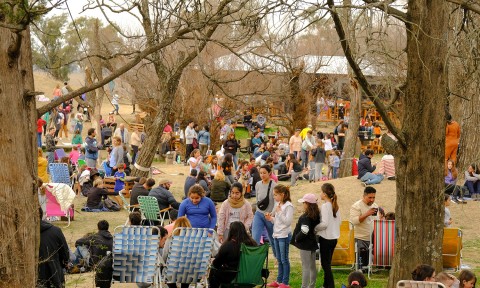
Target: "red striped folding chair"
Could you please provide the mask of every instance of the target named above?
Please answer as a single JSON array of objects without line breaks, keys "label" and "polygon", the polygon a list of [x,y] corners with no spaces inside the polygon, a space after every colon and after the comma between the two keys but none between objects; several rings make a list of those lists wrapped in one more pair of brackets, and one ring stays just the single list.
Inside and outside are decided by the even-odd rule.
[{"label": "red striped folding chair", "polygon": [[393,259],[395,242],[395,221],[389,220],[375,220],[373,233],[372,242],[370,246],[370,251],[368,271],[368,277],[370,278],[372,271],[373,266],[380,267],[390,267]]}]

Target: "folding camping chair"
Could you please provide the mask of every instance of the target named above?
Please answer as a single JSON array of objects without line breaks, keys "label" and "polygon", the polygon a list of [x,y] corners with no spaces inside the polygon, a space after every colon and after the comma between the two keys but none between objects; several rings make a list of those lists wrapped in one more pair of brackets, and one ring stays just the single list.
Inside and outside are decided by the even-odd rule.
[{"label": "folding camping chair", "polygon": [[456,271],[460,270],[461,264],[462,235],[462,231],[458,228],[444,228],[444,234],[442,247],[443,267],[449,269],[453,268]]},{"label": "folding camping chair", "polygon": [[391,266],[393,258],[394,253],[395,239],[395,221],[389,220],[374,220],[373,240],[370,246],[369,260],[368,271],[368,277],[370,278],[372,271],[373,266],[382,267],[387,267]]},{"label": "folding camping chair", "polygon": [[[72,205],[70,205],[75,197],[75,193],[68,184],[60,183],[54,183],[50,184],[46,184],[45,189],[46,199],[46,210],[45,212],[47,217],[66,217],[68,224],[66,227],[70,227],[69,226],[71,222],[74,218],[74,210]],[[57,199],[58,196],[60,202],[64,203],[63,208],[62,207]],[[62,220],[62,218],[59,219]]]},{"label": "folding camping chair", "polygon": [[266,287],[267,280],[269,272],[268,269],[268,256],[269,244],[265,244],[256,247],[248,246],[241,244],[240,252],[241,250],[239,265],[237,271],[231,271],[233,272],[237,272],[236,278],[230,283],[222,283],[220,287],[256,287],[257,285],[261,285],[261,287]]},{"label": "folding camping chair", "polygon": [[356,263],[354,232],[354,226],[348,221],[342,221],[340,227],[340,235],[332,257],[332,266],[348,266],[346,267],[336,267],[332,269],[354,269]]},{"label": "folding camping chair", "polygon": [[72,184],[68,168],[68,165],[64,163],[50,163],[49,166],[49,170],[52,184],[53,183],[63,183],[72,186]]},{"label": "folding camping chair", "polygon": [[411,280],[401,280],[397,283],[396,287],[399,288],[446,288],[446,286],[444,284],[436,282],[415,281]]},{"label": "folding camping chair", "polygon": [[56,160],[60,160],[64,157],[69,157],[66,154],[66,153],[63,148],[59,148],[61,149],[56,149],[54,152],[54,159]]},{"label": "folding camping chair", "polygon": [[210,261],[211,254],[214,241],[215,230],[204,228],[177,228],[172,232],[173,238],[168,251],[166,265],[163,274],[164,282],[169,283],[187,283],[196,284],[202,279],[207,284],[206,274]]},{"label": "folding camping chair", "polygon": [[152,225],[152,221],[156,222],[160,222],[160,225],[163,226],[166,219],[170,220],[170,213],[171,207],[160,210],[158,204],[157,199],[152,196],[139,196],[138,199],[141,214],[143,219],[149,221],[150,225]]},{"label": "folding camping chair", "polygon": [[[133,226],[120,226],[115,228],[114,236],[113,255],[113,282],[128,283],[152,283],[154,287],[160,287],[160,259],[158,252],[159,237],[160,233],[157,227]],[[153,235],[153,230],[157,230],[157,235]]]}]

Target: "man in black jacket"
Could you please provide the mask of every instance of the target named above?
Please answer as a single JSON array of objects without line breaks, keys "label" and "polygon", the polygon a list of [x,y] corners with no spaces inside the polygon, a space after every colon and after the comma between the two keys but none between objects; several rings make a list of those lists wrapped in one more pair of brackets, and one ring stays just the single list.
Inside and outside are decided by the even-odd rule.
[{"label": "man in black jacket", "polygon": [[113,237],[109,231],[109,224],[106,220],[102,220],[97,223],[98,232],[92,235],[87,236],[79,239],[75,242],[75,246],[77,247],[77,251],[84,249],[88,249],[88,253],[81,253],[85,256],[84,254],[88,254],[86,261],[88,258],[88,266],[92,267],[98,263],[101,259],[107,255],[107,251],[112,251],[113,247]]},{"label": "man in black jacket", "polygon": [[175,199],[173,195],[169,190],[170,187],[172,183],[173,182],[167,179],[161,179],[158,187],[151,190],[149,194],[149,196],[153,196],[153,197],[157,198],[159,209],[162,210],[171,206],[173,209],[178,210],[180,205],[180,203]]},{"label": "man in black jacket", "polygon": [[[63,269],[67,266],[69,258],[69,248],[61,229],[47,222],[42,220],[40,224],[41,229],[40,236],[39,258],[37,287],[65,287],[65,281]],[[44,212],[39,208],[40,220]]]},{"label": "man in black jacket", "polygon": [[384,178],[382,174],[376,174],[372,173],[374,172],[376,168],[376,164],[374,165],[371,164],[371,158],[373,158],[374,152],[374,151],[369,149],[365,151],[364,155],[361,155],[358,164],[358,179],[360,179],[365,186],[368,185],[376,184],[380,183],[383,179]]},{"label": "man in black jacket", "polygon": [[155,180],[151,178],[147,179],[143,177],[141,178],[138,184],[135,184],[130,193],[130,205],[138,205],[138,196],[148,196],[151,190],[155,184]]}]

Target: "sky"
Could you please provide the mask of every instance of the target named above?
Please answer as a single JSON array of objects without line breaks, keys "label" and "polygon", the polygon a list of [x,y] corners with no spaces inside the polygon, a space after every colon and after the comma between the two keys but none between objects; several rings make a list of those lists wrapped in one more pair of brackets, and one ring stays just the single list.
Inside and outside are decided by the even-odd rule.
[{"label": "sky", "polygon": [[[101,20],[107,25],[105,18],[100,9],[88,9],[83,12],[83,7],[88,4],[89,1],[85,0],[66,0],[69,8],[74,19],[84,16],[97,18]],[[127,13],[122,13],[121,15],[105,10],[105,12],[111,21],[118,25],[121,28],[126,29],[132,31],[138,31],[141,27],[137,19]],[[64,4],[60,7],[51,12],[55,14],[68,13],[67,5]],[[109,0],[104,1],[108,4]]]}]

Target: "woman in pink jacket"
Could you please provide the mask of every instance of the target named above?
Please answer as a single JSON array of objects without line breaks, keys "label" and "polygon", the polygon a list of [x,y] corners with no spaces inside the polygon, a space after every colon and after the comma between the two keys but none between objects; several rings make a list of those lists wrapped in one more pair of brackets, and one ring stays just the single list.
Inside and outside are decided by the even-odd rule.
[{"label": "woman in pink jacket", "polygon": [[230,224],[236,221],[240,221],[244,224],[247,231],[249,231],[252,224],[253,218],[253,213],[251,205],[248,201],[245,200],[243,193],[243,188],[241,183],[236,182],[232,184],[228,199],[223,202],[220,208],[218,215],[218,223],[217,232],[219,239],[220,243],[222,243],[224,239],[228,239],[228,227],[230,227]]}]

